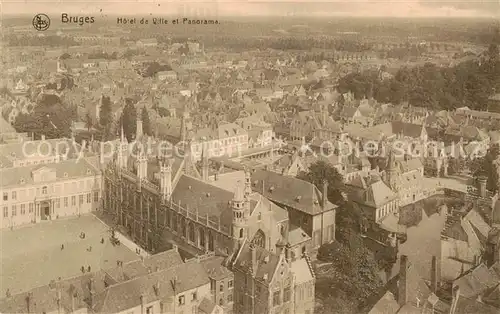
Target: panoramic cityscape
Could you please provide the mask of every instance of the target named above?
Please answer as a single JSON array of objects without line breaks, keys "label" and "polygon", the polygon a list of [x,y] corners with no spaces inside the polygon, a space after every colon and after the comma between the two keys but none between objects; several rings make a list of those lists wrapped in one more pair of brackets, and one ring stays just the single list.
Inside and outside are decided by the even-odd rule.
[{"label": "panoramic cityscape", "polygon": [[234,1],[134,1],[40,2],[30,1],[1,3],[0,145],[1,212],[0,217],[0,313],[247,314],[500,314],[500,8],[498,1],[460,2],[430,1]]}]

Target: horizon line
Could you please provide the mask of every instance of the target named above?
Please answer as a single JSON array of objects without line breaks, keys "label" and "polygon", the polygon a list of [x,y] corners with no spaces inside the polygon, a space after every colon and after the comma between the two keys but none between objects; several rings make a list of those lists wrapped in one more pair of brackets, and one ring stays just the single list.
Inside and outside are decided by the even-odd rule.
[{"label": "horizon line", "polygon": [[[292,19],[297,18],[325,19],[334,17],[339,18],[349,18],[372,19],[378,19],[382,18],[387,19],[443,19],[441,18],[450,19],[470,19],[493,20],[500,24],[500,22],[497,17],[491,16],[449,16],[445,15],[441,16],[383,16],[384,15],[376,16],[370,16],[339,14],[331,13],[333,14],[309,15],[298,15],[292,16],[288,15],[272,14],[256,15],[252,14],[244,15],[232,15],[228,14],[212,16],[198,17],[193,16],[192,19],[197,19],[204,20],[202,19],[235,18],[275,18],[275,17]],[[147,13],[133,13],[135,14],[127,13],[113,13],[111,14],[101,15],[101,17],[132,16],[140,16],[145,17],[149,15]],[[27,16],[31,17],[33,13],[3,13],[2,16],[3,19],[11,17]],[[149,13],[150,16],[158,16],[179,17],[181,14],[171,13],[158,13],[160,14]],[[55,13],[45,13],[49,15],[55,14],[72,13],[71,11],[63,11]],[[83,14],[86,16],[93,15],[91,14]],[[189,17],[188,13],[183,17]]]}]

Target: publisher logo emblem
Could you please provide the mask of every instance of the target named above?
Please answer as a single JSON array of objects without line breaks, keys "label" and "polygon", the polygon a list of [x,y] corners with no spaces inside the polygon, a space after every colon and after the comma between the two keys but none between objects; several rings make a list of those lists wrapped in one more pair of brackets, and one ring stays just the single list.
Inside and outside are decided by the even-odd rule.
[{"label": "publisher logo emblem", "polygon": [[33,19],[32,23],[34,27],[37,31],[44,31],[48,29],[50,25],[50,18],[45,14],[37,14]]}]

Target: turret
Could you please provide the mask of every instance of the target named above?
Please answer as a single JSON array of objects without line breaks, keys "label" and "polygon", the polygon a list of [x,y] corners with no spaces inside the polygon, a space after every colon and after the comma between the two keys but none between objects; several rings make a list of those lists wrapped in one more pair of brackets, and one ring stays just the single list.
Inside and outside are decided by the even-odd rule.
[{"label": "turret", "polygon": [[127,166],[128,152],[128,143],[126,138],[124,135],[123,125],[122,124],[121,131],[121,138],[120,143],[118,149],[118,166],[121,170],[121,168],[126,168]]},{"label": "turret", "polygon": [[247,204],[248,203],[245,198],[244,189],[240,180],[237,184],[234,196],[232,202],[231,202],[233,214],[233,238],[238,239],[236,240],[241,241],[245,238],[246,221],[248,217]]},{"label": "turret", "polygon": [[249,200],[249,198],[252,193],[251,173],[249,170],[250,169],[245,168],[245,187],[244,192],[245,198],[248,202]]},{"label": "turret", "polygon": [[172,165],[171,160],[168,160],[168,161],[160,166],[160,180],[161,200],[164,202],[170,200],[172,193]]},{"label": "turret", "polygon": [[144,151],[141,151],[141,152],[137,158],[137,176],[140,181],[141,181],[147,178],[147,163],[148,161],[147,156]]}]

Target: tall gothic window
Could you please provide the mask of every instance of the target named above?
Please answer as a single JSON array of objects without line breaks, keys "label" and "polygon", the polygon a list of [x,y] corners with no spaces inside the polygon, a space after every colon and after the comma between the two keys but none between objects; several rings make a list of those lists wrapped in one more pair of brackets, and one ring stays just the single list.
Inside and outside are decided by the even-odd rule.
[{"label": "tall gothic window", "polygon": [[203,248],[205,247],[205,243],[206,243],[205,239],[205,235],[204,230],[203,228],[199,228],[199,246]]},{"label": "tall gothic window", "polygon": [[184,219],[185,218],[181,218],[181,230],[182,236],[186,237],[187,235],[186,230],[187,232],[186,227],[186,223]]},{"label": "tall gothic window", "polygon": [[265,234],[260,228],[256,233],[252,241],[254,244],[263,248],[265,248]]},{"label": "tall gothic window", "polygon": [[188,226],[188,235],[189,241],[194,242],[195,240],[195,231],[194,227],[192,223],[189,223]]},{"label": "tall gothic window", "polygon": [[208,250],[210,251],[214,251],[214,237],[212,232],[210,230],[208,233]]}]

